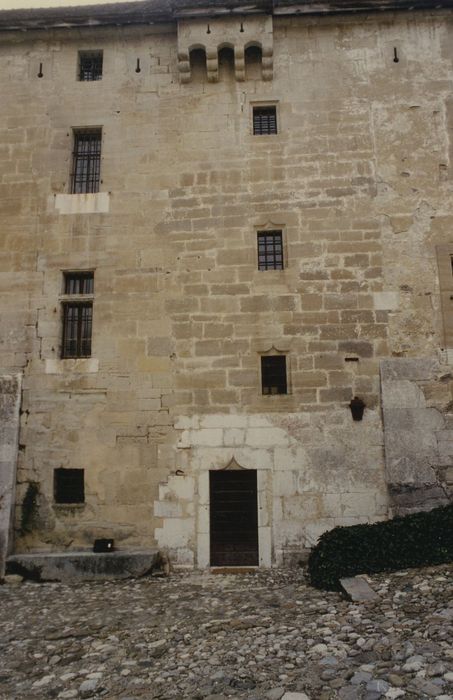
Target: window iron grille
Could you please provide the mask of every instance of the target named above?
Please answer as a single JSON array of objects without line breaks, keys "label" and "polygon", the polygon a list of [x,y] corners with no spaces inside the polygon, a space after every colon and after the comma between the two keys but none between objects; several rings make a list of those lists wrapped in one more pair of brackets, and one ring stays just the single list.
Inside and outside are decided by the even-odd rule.
[{"label": "window iron grille", "polygon": [[[72,299],[63,301],[63,324],[62,357],[67,358],[87,357],[91,356],[92,319],[93,303],[91,299]],[[64,294],[77,297],[94,294],[94,271],[82,271],[80,272],[64,272]]]},{"label": "window iron grille", "polygon": [[54,470],[54,498],[56,503],[66,504],[85,503],[84,475],[84,469],[69,469],[59,468]]},{"label": "window iron grille", "polygon": [[276,106],[269,106],[265,107],[253,107],[253,135],[266,135],[277,134],[277,113]]},{"label": "window iron grille", "polygon": [[283,248],[282,231],[264,231],[257,234],[258,248],[258,268],[260,271],[269,270],[279,270],[283,269]]},{"label": "window iron grille", "polygon": [[286,360],[286,355],[278,355],[276,356],[261,356],[262,391],[263,395],[287,394],[287,383]]},{"label": "window iron grille", "polygon": [[78,303],[65,302],[63,305],[63,333],[62,358],[70,358],[91,357],[92,320],[92,302]]},{"label": "window iron grille", "polygon": [[101,146],[102,134],[101,129],[93,129],[91,130],[74,130],[74,146],[72,162],[71,183],[71,193],[95,193],[99,191],[100,179]]},{"label": "window iron grille", "polygon": [[96,81],[102,79],[103,61],[103,51],[94,51],[90,52],[82,51],[79,54],[79,81]]},{"label": "window iron grille", "polygon": [[64,280],[64,293],[69,295],[82,294],[93,294],[94,290],[94,274],[91,270],[86,272],[65,273]]}]

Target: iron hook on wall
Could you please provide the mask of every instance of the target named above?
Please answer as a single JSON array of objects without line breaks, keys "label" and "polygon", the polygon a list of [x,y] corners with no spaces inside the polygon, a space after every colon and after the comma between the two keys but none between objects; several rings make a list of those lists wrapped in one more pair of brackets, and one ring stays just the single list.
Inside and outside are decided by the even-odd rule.
[{"label": "iron hook on wall", "polygon": [[140,59],[138,57],[137,59],[135,71],[136,73],[140,73],[141,71],[140,63]]},{"label": "iron hook on wall", "polygon": [[37,75],[38,78],[42,78],[43,76],[42,66],[43,67],[42,61],[39,65],[39,71]]},{"label": "iron hook on wall", "polygon": [[400,62],[399,61],[398,53],[397,51],[397,47],[394,47],[394,56],[393,61],[396,63]]}]

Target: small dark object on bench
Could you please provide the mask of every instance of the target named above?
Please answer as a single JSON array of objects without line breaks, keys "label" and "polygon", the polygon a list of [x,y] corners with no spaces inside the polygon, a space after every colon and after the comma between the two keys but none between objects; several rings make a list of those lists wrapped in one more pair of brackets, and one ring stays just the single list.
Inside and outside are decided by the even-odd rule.
[{"label": "small dark object on bench", "polygon": [[98,553],[106,553],[114,551],[114,539],[96,539],[94,541],[93,552]]}]

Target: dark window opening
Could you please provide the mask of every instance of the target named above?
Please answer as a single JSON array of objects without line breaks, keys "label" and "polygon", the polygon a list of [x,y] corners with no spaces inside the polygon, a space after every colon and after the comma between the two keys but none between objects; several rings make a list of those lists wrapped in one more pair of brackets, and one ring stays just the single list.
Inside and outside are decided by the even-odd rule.
[{"label": "dark window opening", "polygon": [[64,314],[63,323],[63,335],[62,358],[70,358],[91,357],[92,317],[92,302],[87,303],[63,303],[63,310]]},{"label": "dark window opening", "polygon": [[262,392],[264,395],[287,394],[286,355],[280,355],[276,356],[261,356]]},{"label": "dark window opening", "polygon": [[192,80],[206,81],[207,77],[207,72],[206,53],[204,49],[200,48],[190,50],[190,64],[191,76]]},{"label": "dark window opening", "polygon": [[258,46],[253,45],[245,48],[245,63],[246,79],[249,80],[257,79],[261,79],[262,71],[262,49]]},{"label": "dark window opening", "polygon": [[234,77],[235,64],[234,51],[231,47],[224,47],[219,50],[218,54],[219,76],[219,80],[226,79],[233,79]]},{"label": "dark window opening", "polygon": [[277,115],[276,106],[268,106],[264,107],[253,107],[253,135],[262,135],[277,134]]},{"label": "dark window opening", "polygon": [[283,250],[282,231],[264,231],[257,234],[258,246],[258,269],[261,271],[275,269],[283,269]]},{"label": "dark window opening", "polygon": [[91,270],[86,272],[77,272],[65,273],[64,276],[65,285],[64,292],[66,294],[93,294],[94,290],[94,274]]},{"label": "dark window opening", "polygon": [[84,503],[85,499],[84,478],[84,469],[69,469],[59,468],[54,470],[54,497],[56,503],[69,504]]},{"label": "dark window opening", "polygon": [[[91,357],[92,320],[93,312],[93,300],[69,300],[63,302],[63,325],[62,358]],[[72,272],[64,273],[64,294],[76,296],[92,295],[94,291],[94,274],[91,270],[84,272]]]},{"label": "dark window opening", "polygon": [[101,145],[102,133],[101,129],[89,129],[85,130],[74,130],[74,146],[72,162],[71,183],[71,193],[95,193],[99,191],[100,177]]},{"label": "dark window opening", "polygon": [[79,68],[78,75],[80,81],[96,81],[102,79],[103,59],[103,51],[79,51]]}]

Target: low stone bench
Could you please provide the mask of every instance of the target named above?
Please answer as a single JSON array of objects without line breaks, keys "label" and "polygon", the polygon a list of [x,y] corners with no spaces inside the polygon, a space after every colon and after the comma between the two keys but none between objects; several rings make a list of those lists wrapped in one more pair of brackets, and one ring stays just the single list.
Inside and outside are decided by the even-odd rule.
[{"label": "low stone bench", "polygon": [[6,567],[6,574],[18,574],[27,579],[38,581],[56,581],[67,582],[78,581],[123,579],[141,577],[151,573],[158,568],[160,559],[158,550],[125,551],[104,553],[95,553],[91,551],[78,551],[59,553],[41,552],[11,555],[7,558]]}]

